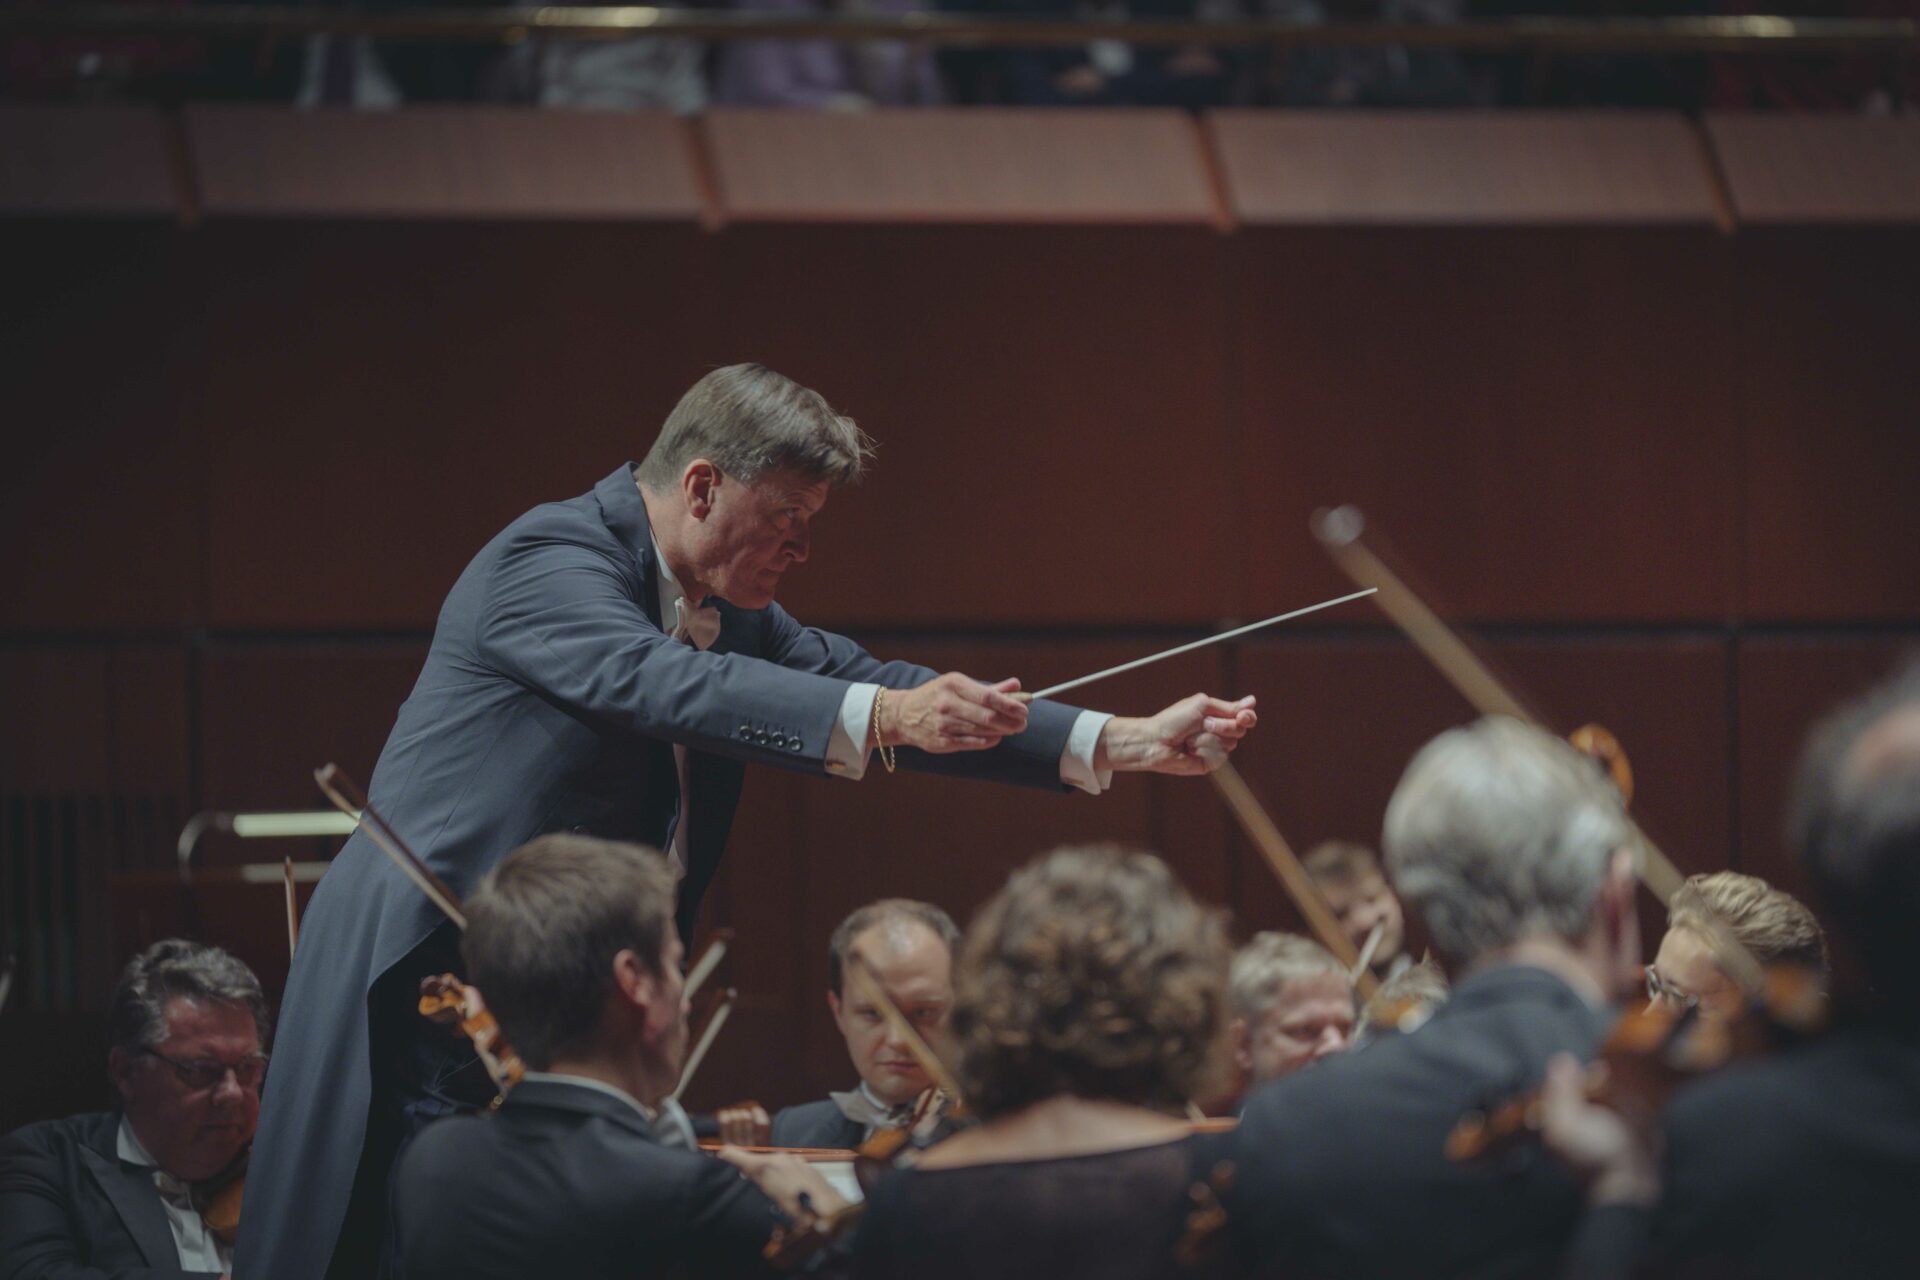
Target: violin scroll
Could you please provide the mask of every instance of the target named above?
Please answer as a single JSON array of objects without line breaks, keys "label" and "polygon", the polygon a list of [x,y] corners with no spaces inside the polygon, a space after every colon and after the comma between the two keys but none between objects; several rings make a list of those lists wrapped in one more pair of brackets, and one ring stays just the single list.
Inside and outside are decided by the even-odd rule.
[{"label": "violin scroll", "polygon": [[422,978],[418,1008],[421,1015],[440,1025],[456,1028],[467,1036],[499,1093],[491,1104],[497,1109],[506,1093],[524,1077],[526,1066],[505,1039],[477,988],[463,982],[451,973]]}]

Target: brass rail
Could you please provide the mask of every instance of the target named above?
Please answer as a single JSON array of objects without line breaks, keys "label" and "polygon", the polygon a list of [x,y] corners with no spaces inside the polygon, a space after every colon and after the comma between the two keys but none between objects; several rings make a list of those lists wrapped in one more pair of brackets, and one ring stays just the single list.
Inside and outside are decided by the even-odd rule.
[{"label": "brass rail", "polygon": [[1524,18],[1451,24],[1146,21],[1029,19],[949,13],[792,15],[629,6],[591,7],[547,6],[481,10],[437,9],[368,12],[346,7],[62,5],[0,6],[0,34],[172,35],[240,38],[334,34],[403,39],[516,43],[529,39],[617,40],[649,35],[714,40],[801,38],[844,40],[897,39],[954,47],[1069,46],[1100,39],[1155,45],[1302,47],[1404,46],[1488,51],[1799,55],[1812,53],[1910,55],[1920,51],[1920,22],[1756,16],[1619,19]]}]

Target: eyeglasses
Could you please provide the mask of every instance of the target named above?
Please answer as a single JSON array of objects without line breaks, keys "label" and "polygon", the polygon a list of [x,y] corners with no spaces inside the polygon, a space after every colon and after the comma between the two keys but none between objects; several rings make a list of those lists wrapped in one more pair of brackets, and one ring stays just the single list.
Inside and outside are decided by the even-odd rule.
[{"label": "eyeglasses", "polygon": [[268,1063],[268,1054],[254,1053],[233,1064],[211,1059],[180,1061],[146,1047],[141,1052],[160,1061],[170,1067],[184,1084],[194,1091],[210,1090],[220,1085],[230,1070],[242,1090],[256,1090],[262,1082]]},{"label": "eyeglasses", "polygon": [[1663,978],[1653,966],[1649,965],[1643,970],[1648,1001],[1653,1004],[1663,1004],[1681,1011],[1696,1008],[1700,1002],[1700,996],[1685,991]]}]

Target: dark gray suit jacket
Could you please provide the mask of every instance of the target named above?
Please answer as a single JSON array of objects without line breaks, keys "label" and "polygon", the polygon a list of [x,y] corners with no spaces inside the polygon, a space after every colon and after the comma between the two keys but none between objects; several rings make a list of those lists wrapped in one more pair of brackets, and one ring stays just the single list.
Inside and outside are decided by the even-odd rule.
[{"label": "dark gray suit jacket", "polygon": [[[721,606],[722,630],[707,653],[672,640],[660,627],[655,551],[645,508],[628,463],[580,498],[535,507],[494,538],[463,571],[442,608],[427,661],[386,743],[369,784],[370,799],[456,894],[467,894],[505,853],[539,833],[575,831],[668,847],[679,810],[673,743],[687,746],[691,822],[679,920],[686,934],[723,853],[748,762],[824,773],[826,749],[850,682],[916,687],[937,673],[908,663],[882,663],[843,637],[802,626],[777,605],[756,612]],[[442,923],[437,911],[365,836],[356,833],[337,856],[307,909],[279,1021],[236,1263],[240,1280],[310,1280],[323,1274],[352,1202],[379,1214],[394,1139],[377,1134],[368,1146],[368,1118],[384,1081],[407,1069],[369,1026],[404,1013],[418,993],[375,985],[391,971],[412,979],[403,964]],[[1046,701],[1032,706],[1028,730],[989,752],[934,756],[902,749],[900,763],[918,769],[1061,789],[1057,764],[1078,709]]]},{"label": "dark gray suit jacket", "polygon": [[865,1127],[849,1119],[830,1098],[781,1109],[772,1118],[770,1143],[774,1146],[849,1149],[857,1147],[865,1138]]},{"label": "dark gray suit jacket", "polygon": [[26,1126],[0,1141],[0,1280],[183,1280],[213,1274],[181,1270],[174,1236],[150,1169],[121,1163],[116,1153],[120,1111],[80,1115]]},{"label": "dark gray suit jacket", "polygon": [[403,1155],[395,1173],[393,1204],[406,1280],[530,1280],[631,1280],[670,1275],[713,1277],[763,1273],[761,1250],[780,1220],[772,1203],[731,1166],[709,1155],[660,1147],[642,1116],[627,1102],[594,1089],[557,1082],[529,1081],[518,1087],[496,1113],[448,1118],[427,1128]]},{"label": "dark gray suit jacket", "polygon": [[1828,1275],[1869,1278],[1913,1276],[1916,1266],[1911,1226],[1920,1204],[1920,1029],[1856,1024],[1807,1044],[1718,1072],[1678,1092],[1664,1116],[1666,1169],[1663,1199],[1656,1212],[1611,1208],[1589,1216],[1572,1273],[1587,1277],[1665,1276],[1800,1277]]},{"label": "dark gray suit jacket", "polygon": [[1251,1274],[1293,1277],[1536,1277],[1556,1272],[1581,1214],[1582,1189],[1536,1147],[1492,1167],[1449,1163],[1442,1149],[1448,1133],[1465,1111],[1497,1102],[1538,1084],[1552,1055],[1563,1050],[1589,1058],[1601,1040],[1606,1020],[1557,977],[1539,969],[1511,965],[1464,980],[1427,1023],[1411,1034],[1391,1035],[1254,1091],[1230,1145],[1237,1173],[1228,1206],[1237,1245]]}]

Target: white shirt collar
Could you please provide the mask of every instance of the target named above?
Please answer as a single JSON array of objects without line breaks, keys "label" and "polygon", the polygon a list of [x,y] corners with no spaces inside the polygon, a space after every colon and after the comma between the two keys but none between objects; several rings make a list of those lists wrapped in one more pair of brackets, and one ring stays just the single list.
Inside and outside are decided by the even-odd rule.
[{"label": "white shirt collar", "polygon": [[157,1170],[159,1166],[140,1140],[131,1123],[130,1117],[123,1112],[117,1136],[116,1147],[117,1158],[123,1162]]}]

